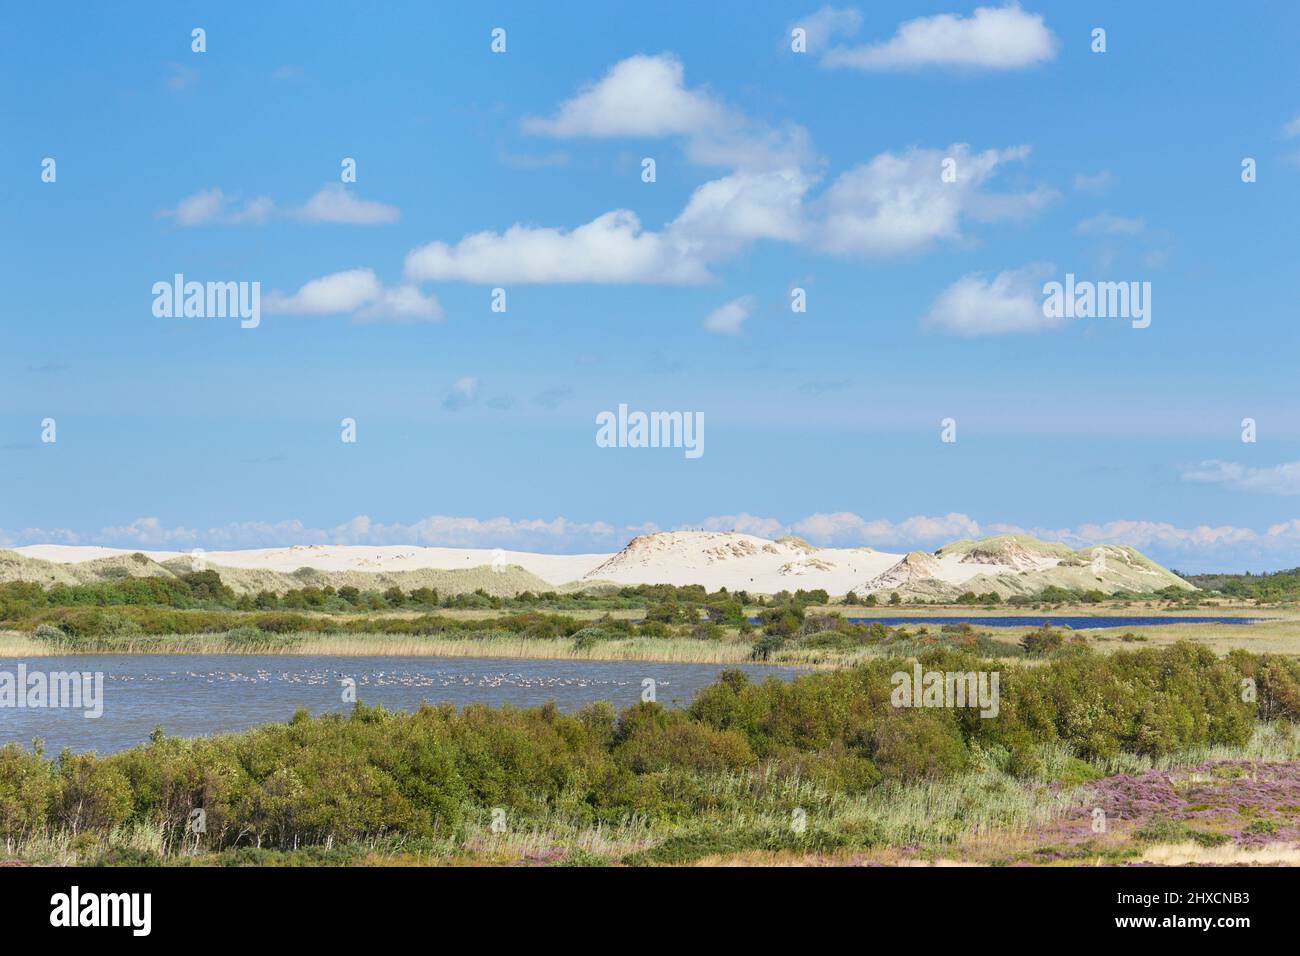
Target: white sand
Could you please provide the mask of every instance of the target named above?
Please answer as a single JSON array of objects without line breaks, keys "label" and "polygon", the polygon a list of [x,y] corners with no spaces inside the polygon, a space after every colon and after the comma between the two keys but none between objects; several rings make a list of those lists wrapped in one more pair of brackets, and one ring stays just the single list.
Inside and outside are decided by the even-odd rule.
[{"label": "white sand", "polygon": [[[610,558],[611,554],[552,555],[494,549],[460,549],[412,546],[384,546],[299,545],[285,548],[220,551],[203,551],[209,565],[290,572],[306,566],[324,571],[392,572],[429,568],[441,570],[465,569],[493,565],[517,565],[550,583],[559,585],[582,578],[588,571]],[[59,563],[73,563],[137,553],[133,550],[84,546],[36,545],[13,549],[23,556]],[[190,551],[143,551],[144,555],[159,562],[190,555]]]},{"label": "white sand", "polygon": [[[10,549],[25,557],[63,564],[78,563],[136,553],[132,550],[118,549],[93,546],[46,545],[33,545]],[[145,551],[146,555],[158,561],[177,556],[180,552],[151,552]]]},{"label": "white sand", "polygon": [[702,585],[712,591],[722,587],[766,593],[788,590],[823,588],[833,594],[842,594],[895,564],[902,556],[863,548],[843,549],[823,548],[805,549],[794,543],[775,542],[755,536],[730,532],[670,532],[638,537],[605,564],[592,570],[586,577],[622,583],[665,583],[677,585]]},{"label": "white sand", "polygon": [[[495,564],[517,565],[554,585],[585,579],[630,584],[702,585],[711,590],[722,588],[769,593],[786,590],[823,588],[832,594],[845,594],[893,568],[905,555],[866,548],[805,548],[794,542],[778,542],[734,532],[666,532],[638,537],[617,554],[552,555],[494,549],[464,549],[410,546],[302,545],[282,548],[203,552],[209,565],[292,572],[304,566],[326,571],[401,571],[428,568],[446,570]],[[74,563],[129,554],[132,550],[83,546],[37,545],[14,549],[24,556],[59,563]],[[940,568],[939,579],[957,585],[979,574],[1016,570],[1002,565],[963,563],[958,556],[930,558]],[[142,551],[156,562],[190,554],[189,551]]]}]

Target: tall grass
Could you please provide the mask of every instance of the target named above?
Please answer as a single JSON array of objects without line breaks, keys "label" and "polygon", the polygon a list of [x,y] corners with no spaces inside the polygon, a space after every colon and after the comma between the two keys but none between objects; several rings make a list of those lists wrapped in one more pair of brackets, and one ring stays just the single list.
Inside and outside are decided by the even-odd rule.
[{"label": "tall grass", "polygon": [[[645,661],[717,664],[750,663],[752,644],[742,640],[699,640],[682,637],[638,637],[606,640],[581,649],[569,638],[532,639],[506,633],[452,637],[304,632],[292,635],[267,635],[265,642],[232,641],[224,634],[166,635],[84,640],[66,644],[41,642],[19,634],[0,635],[0,658],[102,653],[153,655],[183,654],[208,655],[373,656],[485,657],[554,660]],[[840,666],[850,659],[846,656],[789,654],[766,663],[777,664],[805,664],[811,666]]]}]

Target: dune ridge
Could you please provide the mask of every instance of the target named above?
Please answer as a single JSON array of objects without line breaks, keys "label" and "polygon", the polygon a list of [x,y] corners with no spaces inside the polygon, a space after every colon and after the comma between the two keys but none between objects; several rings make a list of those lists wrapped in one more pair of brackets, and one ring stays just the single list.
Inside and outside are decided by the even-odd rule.
[{"label": "dune ridge", "polygon": [[899,593],[903,598],[944,600],[968,591],[1008,596],[1034,594],[1049,586],[1083,590],[1147,592],[1173,586],[1194,591],[1194,587],[1129,546],[1106,544],[1077,549],[1019,534],[953,542],[930,552],[891,553],[869,548],[819,548],[792,536],[774,540],[737,532],[675,531],[638,535],[617,553],[561,555],[502,550],[406,546],[303,545],[281,548],[204,552],[200,557],[180,551],[143,551],[67,545],[34,545],[0,552],[0,581],[26,580],[47,585],[89,583],[126,577],[179,575],[201,566],[215,571],[238,593],[277,592],[308,586],[351,586],[366,589],[431,587],[450,595],[479,589],[501,597],[528,591],[571,590],[599,585],[674,584],[771,594],[782,590],[823,589],[833,595]]}]

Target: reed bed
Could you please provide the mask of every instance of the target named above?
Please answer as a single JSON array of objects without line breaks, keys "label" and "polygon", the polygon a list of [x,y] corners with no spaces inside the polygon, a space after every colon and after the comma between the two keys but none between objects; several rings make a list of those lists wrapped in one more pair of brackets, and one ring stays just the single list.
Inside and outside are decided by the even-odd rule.
[{"label": "reed bed", "polygon": [[[74,644],[51,644],[16,633],[0,635],[0,658],[50,656],[76,654],[202,655],[377,656],[418,656],[608,661],[642,661],[714,664],[759,663],[751,660],[752,645],[743,641],[705,641],[688,638],[662,638],[638,637],[603,641],[581,649],[569,638],[533,639],[503,634],[481,637],[454,637],[317,633],[306,632],[287,638],[268,637],[266,642],[229,641],[223,633],[192,635],[162,635]],[[816,666],[839,666],[849,660],[828,661],[826,652],[820,652],[803,661],[800,654],[785,655],[765,663]]]}]

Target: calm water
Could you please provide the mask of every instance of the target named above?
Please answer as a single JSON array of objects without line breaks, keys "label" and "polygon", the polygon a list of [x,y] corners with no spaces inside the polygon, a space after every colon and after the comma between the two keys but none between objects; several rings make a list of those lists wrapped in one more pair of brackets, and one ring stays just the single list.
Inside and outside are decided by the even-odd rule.
[{"label": "calm water", "polygon": [[1263,619],[1238,617],[1180,616],[1080,616],[1057,615],[1035,616],[957,616],[859,617],[848,619],[856,624],[877,622],[889,626],[912,624],[956,624],[965,622],[982,627],[1035,627],[1047,624],[1057,627],[1068,627],[1075,630],[1087,628],[1126,628],[1180,624],[1220,624],[1241,625],[1255,623]]},{"label": "calm water", "polygon": [[[16,676],[20,662],[31,671],[103,672],[103,716],[88,720],[80,710],[0,708],[0,745],[14,741],[29,747],[33,736],[44,738],[47,756],[57,754],[63,747],[107,753],[143,743],[158,724],[170,735],[197,736],[241,730],[265,723],[287,721],[299,706],[316,714],[351,709],[342,700],[343,678],[356,680],[357,697],[367,705],[380,704],[391,710],[414,710],[423,699],[433,703],[539,706],[552,699],[564,711],[574,711],[595,700],[609,700],[619,709],[640,701],[644,679],[654,679],[659,703],[682,706],[718,677],[725,665],[419,657],[175,656],[83,656],[0,660],[0,670]],[[756,681],[772,676],[790,680],[796,669],[727,664],[745,670]]]}]

